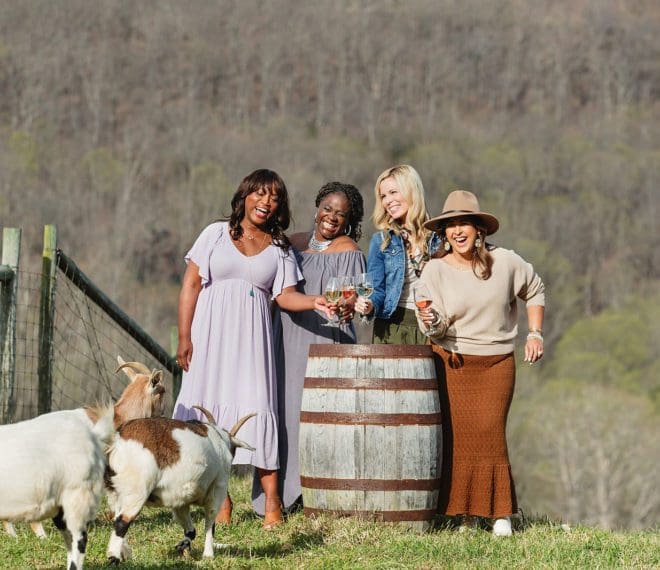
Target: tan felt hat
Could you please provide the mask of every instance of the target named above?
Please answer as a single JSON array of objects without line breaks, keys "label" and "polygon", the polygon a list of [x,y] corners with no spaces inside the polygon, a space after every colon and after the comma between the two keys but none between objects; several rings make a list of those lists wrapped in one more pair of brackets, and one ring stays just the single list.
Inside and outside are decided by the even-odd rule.
[{"label": "tan felt hat", "polygon": [[453,218],[469,216],[479,218],[486,229],[487,236],[493,234],[499,229],[499,222],[497,218],[490,213],[482,212],[480,210],[478,199],[472,192],[461,190],[451,191],[444,204],[442,214],[432,218],[424,223],[425,228],[435,231],[444,225],[445,221]]}]

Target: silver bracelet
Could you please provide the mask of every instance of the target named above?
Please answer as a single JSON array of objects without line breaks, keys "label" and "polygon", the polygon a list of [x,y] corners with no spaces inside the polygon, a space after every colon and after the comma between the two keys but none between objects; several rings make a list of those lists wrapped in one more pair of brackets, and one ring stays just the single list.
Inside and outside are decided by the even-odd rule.
[{"label": "silver bracelet", "polygon": [[529,332],[527,335],[527,339],[536,339],[541,341],[542,344],[544,340],[542,334],[535,332]]},{"label": "silver bracelet", "polygon": [[437,316],[434,320],[430,325],[431,329],[436,327],[440,324],[444,322],[444,318],[442,314],[437,311],[434,310]]}]

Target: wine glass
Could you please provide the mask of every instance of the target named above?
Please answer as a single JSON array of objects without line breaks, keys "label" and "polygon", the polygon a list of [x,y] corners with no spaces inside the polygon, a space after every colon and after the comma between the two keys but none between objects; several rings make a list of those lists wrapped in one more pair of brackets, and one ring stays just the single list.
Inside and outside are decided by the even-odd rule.
[{"label": "wine glass", "polygon": [[[426,284],[417,281],[413,286],[413,295],[415,304],[418,310],[429,308],[432,304],[432,298]],[[429,326],[424,332],[425,335],[430,336],[435,336],[441,332],[435,327]]]},{"label": "wine glass", "polygon": [[[342,276],[340,279],[342,295],[343,300],[341,305],[347,305],[355,297],[356,293],[356,289],[355,278],[352,276]],[[340,322],[344,323],[343,318]]]},{"label": "wine glass", "polygon": [[[339,278],[333,277],[327,281],[324,292],[325,299],[330,303],[338,303],[342,297],[342,286]],[[339,320],[333,317],[333,319],[322,324],[322,326],[336,327],[340,326]]]},{"label": "wine glass", "polygon": [[[373,281],[369,273],[362,273],[358,275],[356,282],[356,292],[359,297],[368,299],[372,295],[374,287],[373,285]],[[364,320],[365,315],[361,315]]]}]

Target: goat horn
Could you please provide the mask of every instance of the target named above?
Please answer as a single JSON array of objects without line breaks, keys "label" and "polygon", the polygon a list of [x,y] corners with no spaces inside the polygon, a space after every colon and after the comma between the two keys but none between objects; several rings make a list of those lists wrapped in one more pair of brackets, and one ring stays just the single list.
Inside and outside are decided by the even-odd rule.
[{"label": "goat horn", "polygon": [[129,367],[133,369],[138,372],[150,375],[152,374],[152,371],[147,368],[144,364],[137,362],[125,362],[119,366],[115,371],[115,374],[124,368]]},{"label": "goat horn", "polygon": [[201,406],[195,405],[192,406],[192,407],[199,410],[207,419],[211,425],[217,425],[217,424],[213,416],[210,411],[209,411],[205,408]]},{"label": "goat horn", "polygon": [[230,436],[234,437],[242,425],[249,419],[257,415],[256,413],[251,413],[253,414],[249,414],[238,420],[238,422],[233,426],[229,432]]}]

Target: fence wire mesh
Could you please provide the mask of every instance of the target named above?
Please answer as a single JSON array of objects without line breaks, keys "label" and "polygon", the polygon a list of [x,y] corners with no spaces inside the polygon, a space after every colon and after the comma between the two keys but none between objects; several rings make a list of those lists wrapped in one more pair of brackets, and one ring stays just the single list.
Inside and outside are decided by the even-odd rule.
[{"label": "fence wire mesh", "polygon": [[[52,369],[52,392],[51,409],[55,411],[116,400],[129,381],[122,372],[115,373],[118,355],[127,361],[138,361],[150,368],[163,369],[166,386],[165,414],[170,414],[172,407],[173,377],[154,357],[79,289],[58,268],[54,301],[54,325],[50,354]],[[42,275],[19,270],[16,314],[16,356],[12,421],[28,419],[38,414],[38,391],[40,295]]]}]

